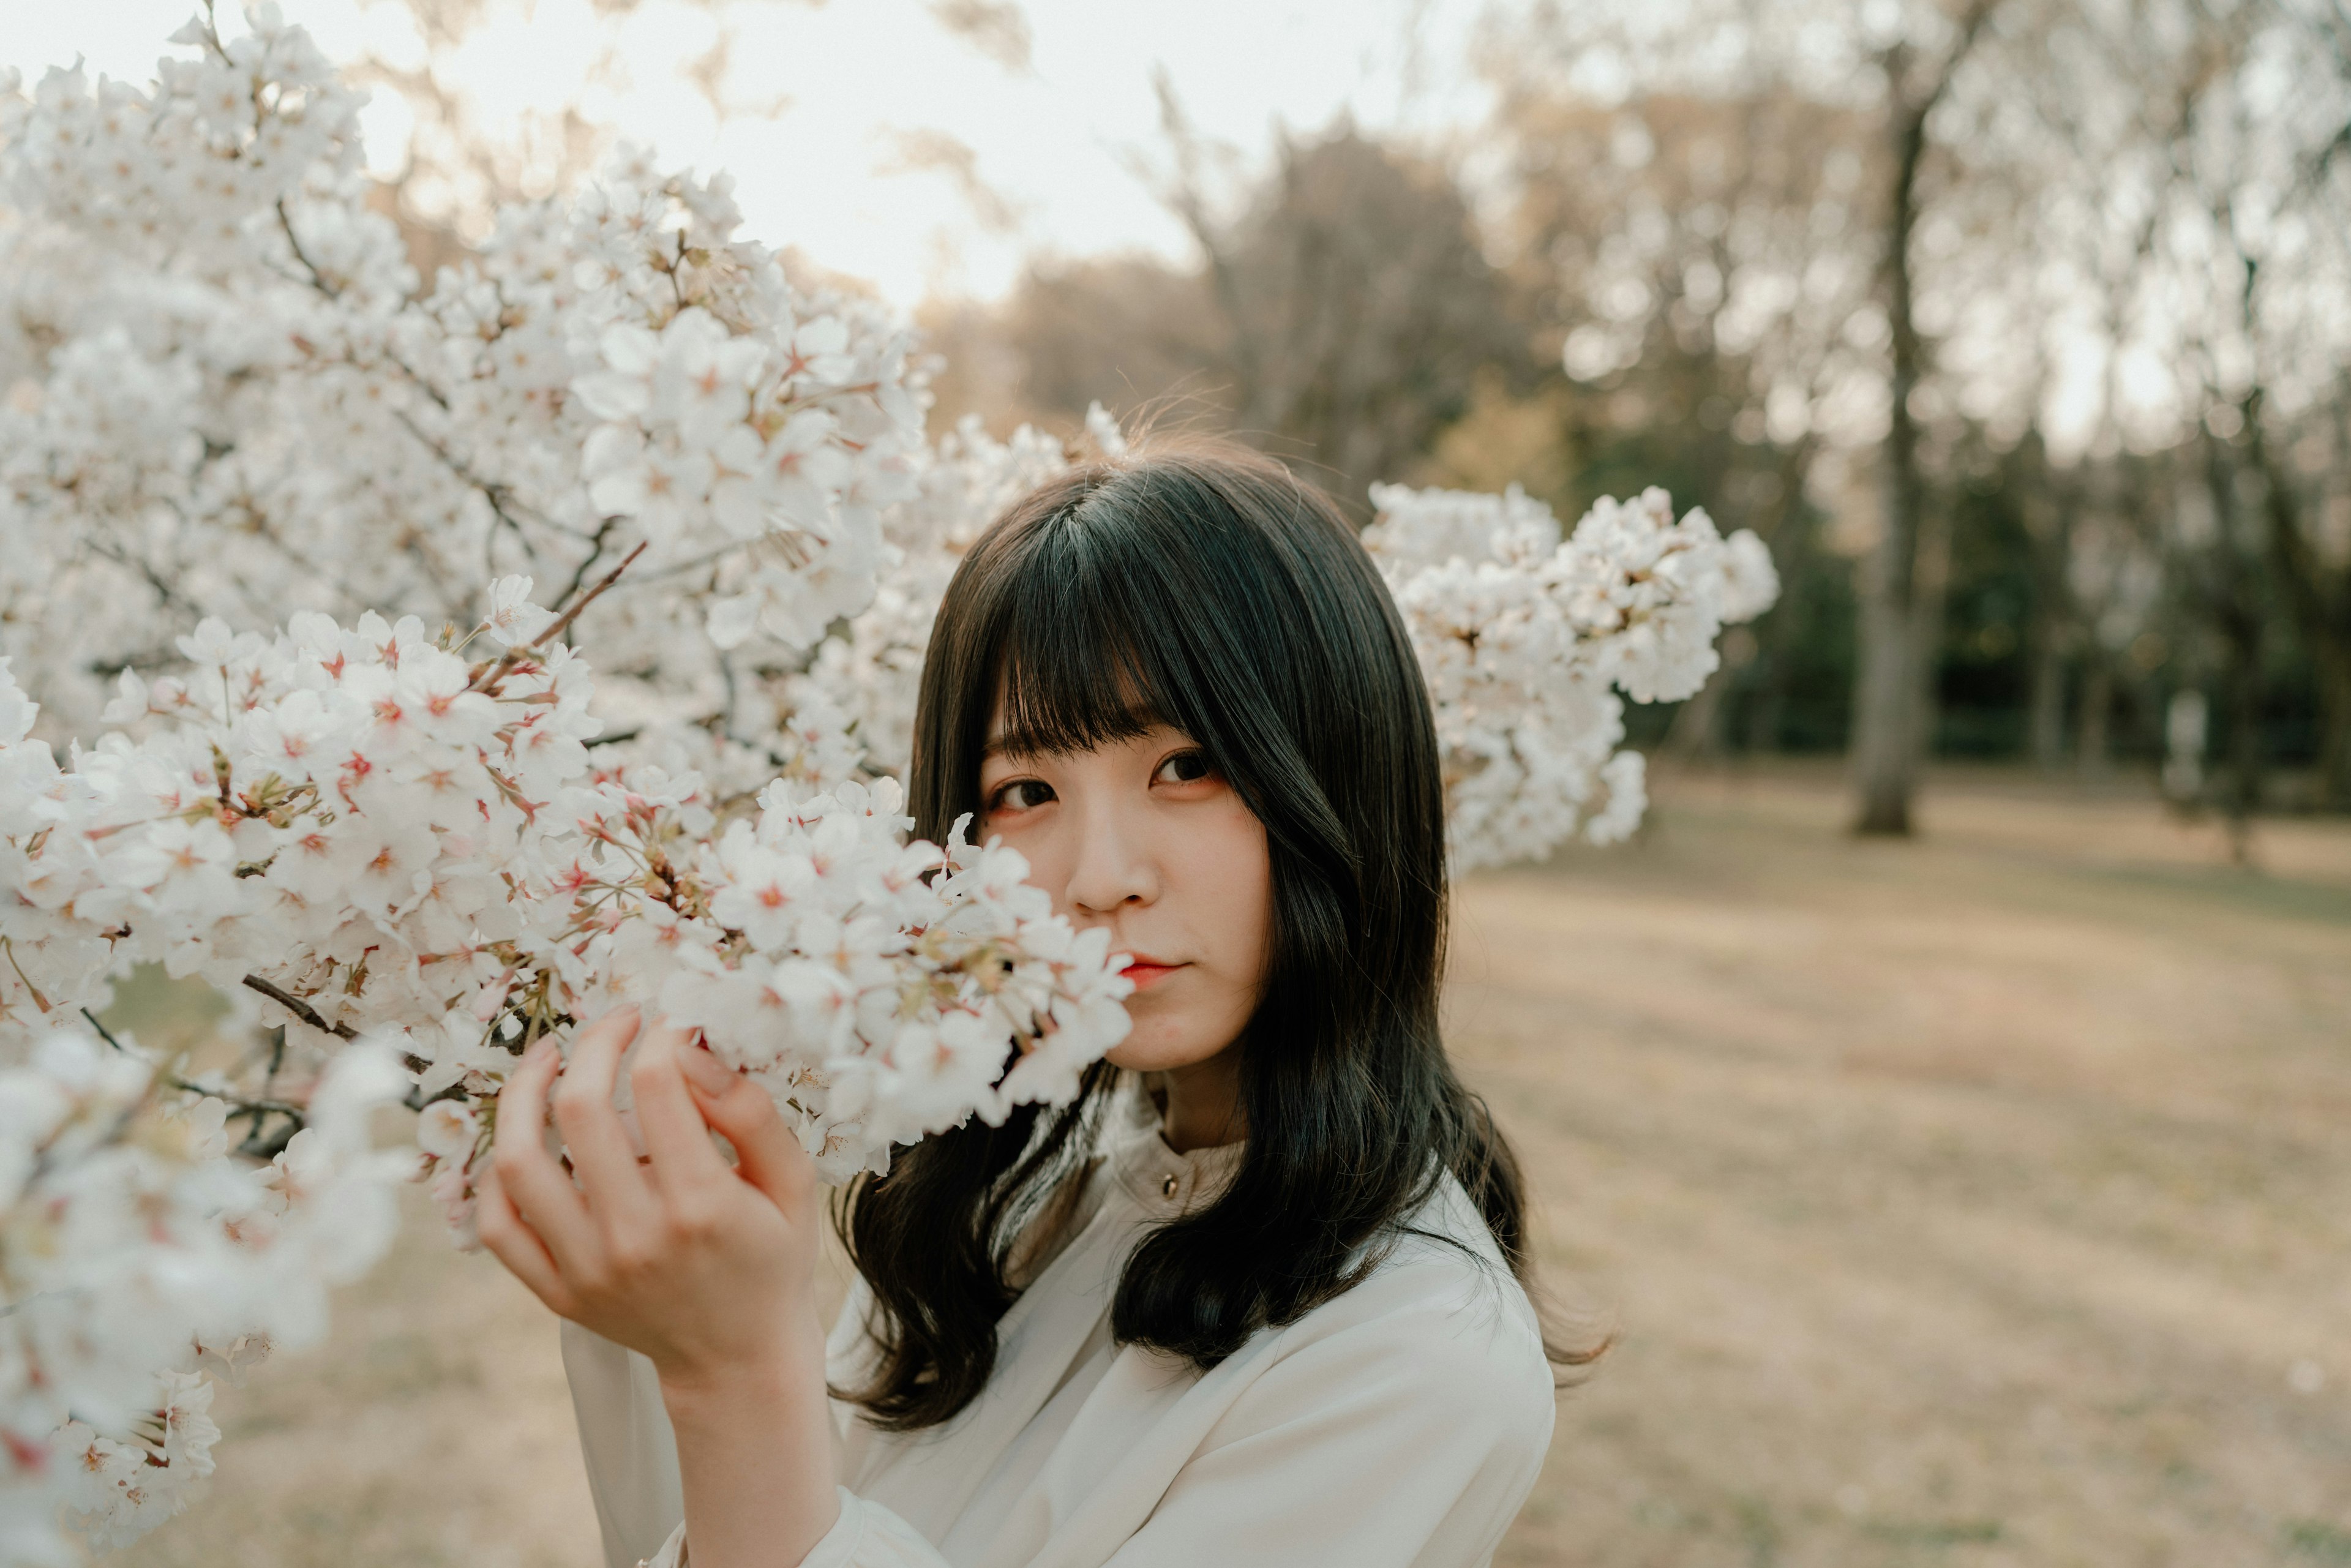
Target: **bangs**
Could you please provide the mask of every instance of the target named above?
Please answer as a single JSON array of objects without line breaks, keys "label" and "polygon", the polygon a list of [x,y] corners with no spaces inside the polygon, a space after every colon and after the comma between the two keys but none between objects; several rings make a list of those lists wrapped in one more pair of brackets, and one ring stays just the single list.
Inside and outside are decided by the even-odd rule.
[{"label": "bangs", "polygon": [[982,655],[994,678],[975,695],[988,706],[975,716],[986,735],[1000,702],[1002,723],[986,749],[1015,755],[1070,754],[1135,738],[1158,723],[1174,726],[1215,751],[1196,693],[1199,653],[1179,618],[1170,613],[1166,586],[1147,559],[1152,552],[1132,529],[1087,528],[1081,506],[1036,529],[991,585],[995,601],[987,615],[993,645]]}]

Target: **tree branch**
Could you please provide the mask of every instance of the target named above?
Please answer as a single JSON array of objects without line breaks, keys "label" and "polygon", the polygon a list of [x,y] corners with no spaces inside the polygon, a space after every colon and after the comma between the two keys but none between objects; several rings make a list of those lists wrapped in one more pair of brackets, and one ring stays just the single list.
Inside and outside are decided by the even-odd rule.
[{"label": "tree branch", "polygon": [[329,1022],[310,1004],[257,976],[248,974],[243,977],[242,984],[281,1006],[309,1027],[348,1041],[355,1040],[359,1035],[349,1024]]},{"label": "tree branch", "polygon": [[574,602],[556,617],[541,632],[526,643],[516,644],[485,666],[469,685],[469,690],[484,691],[499,677],[513,668],[528,653],[562,632],[582,611],[612,586],[650,544],[643,540]]},{"label": "tree branch", "polygon": [[590,541],[590,549],[557,600],[558,604],[564,602],[580,591],[588,575],[601,556],[611,531],[621,520],[618,515],[607,517],[601,521]]}]

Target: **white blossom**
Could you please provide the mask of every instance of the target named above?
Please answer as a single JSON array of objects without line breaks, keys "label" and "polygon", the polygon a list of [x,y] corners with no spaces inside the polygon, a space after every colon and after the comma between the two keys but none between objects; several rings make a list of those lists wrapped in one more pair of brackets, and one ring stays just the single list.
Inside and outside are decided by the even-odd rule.
[{"label": "white blossom", "polygon": [[1431,693],[1442,753],[1452,862],[1458,871],[1539,854],[1575,834],[1600,844],[1628,837],[1646,806],[1641,757],[1618,748],[1624,737],[1622,700],[1668,701],[1693,696],[1719,663],[1713,645],[1722,625],[1758,615],[1777,597],[1778,583],[1761,540],[1745,529],[1724,540],[1701,509],[1675,519],[1668,497],[1654,487],[1627,504],[1603,498],[1564,539],[1550,510],[1514,489],[1500,497],[1381,485],[1372,491],[1378,516],[1364,536],[1403,612]]},{"label": "white blossom", "polygon": [[343,1052],[308,1098],[313,1122],[271,1165],[258,1169],[229,1156],[222,1101],[167,1091],[153,1060],[132,1045],[103,1042],[85,1030],[32,1031],[17,1065],[0,1070],[0,1167],[6,1171],[0,1249],[7,1296],[0,1318],[0,1553],[7,1561],[65,1561],[53,1524],[61,1503],[99,1547],[123,1542],[181,1510],[213,1466],[212,1385],[204,1345],[305,1344],[323,1329],[326,1290],[369,1267],[391,1238],[393,1186],[408,1160],[368,1145],[367,1116],[401,1082],[388,1057],[373,1049]]}]

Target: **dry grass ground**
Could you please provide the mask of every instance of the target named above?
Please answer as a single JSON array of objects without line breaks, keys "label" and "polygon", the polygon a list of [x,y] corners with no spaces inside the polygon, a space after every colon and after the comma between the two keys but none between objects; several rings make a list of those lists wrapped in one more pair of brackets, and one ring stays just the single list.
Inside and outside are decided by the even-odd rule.
[{"label": "dry grass ground", "polygon": [[1524,1152],[1543,1206],[1549,1272],[1622,1334],[1586,1386],[1564,1398],[1549,1471],[1505,1553],[1521,1564],[2220,1564],[2351,1563],[2351,831],[2281,826],[2258,845],[2262,876],[2228,867],[2217,832],[2178,828],[2145,803],[2087,803],[1976,779],[1938,791],[1920,843],[1858,843],[1841,835],[1843,802],[1822,777],[1669,780],[1646,842],[1480,880],[1462,895],[1452,1026],[1458,1047]]},{"label": "dry grass ground", "polygon": [[[2228,866],[2217,831],[2178,827],[2144,800],[2077,799],[1987,776],[1940,780],[1917,844],[1851,841],[1827,773],[1664,779],[1651,828],[1638,844],[1472,880],[1460,893],[1450,1023],[1458,1051],[1522,1150],[1540,1204],[1544,1267],[1564,1305],[1607,1322],[1619,1342],[1563,1402],[1549,1471],[1502,1552],[1505,1563],[1657,1567],[2351,1564],[2351,827],[2264,828],[2257,875]],[[211,1497],[124,1558],[145,1568],[591,1564],[596,1545],[549,1322],[490,1261],[448,1255],[420,1207],[396,1259],[344,1299],[332,1344],[266,1366],[219,1402],[229,1437]]]}]

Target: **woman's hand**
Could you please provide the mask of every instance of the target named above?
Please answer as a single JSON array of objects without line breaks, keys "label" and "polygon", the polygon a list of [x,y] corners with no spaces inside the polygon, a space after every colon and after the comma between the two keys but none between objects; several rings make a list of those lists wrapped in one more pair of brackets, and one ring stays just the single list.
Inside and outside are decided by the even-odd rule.
[{"label": "woman's hand", "polygon": [[[597,1019],[578,1033],[568,1067],[544,1039],[528,1055],[500,1093],[491,1174],[480,1187],[479,1233],[486,1246],[554,1312],[652,1359],[665,1389],[694,1390],[751,1375],[808,1372],[821,1385],[821,1331],[815,1335],[819,1365],[801,1368],[816,1322],[815,1272],[820,1249],[818,1187],[811,1163],[763,1091],[718,1062],[686,1030],[652,1025],[629,1070],[647,1162],[639,1163],[612,1100],[621,1057],[643,1027],[636,1009],[623,1008]],[[549,1097],[579,1185],[547,1150],[542,1130]],[[710,1128],[725,1133],[738,1156],[731,1169],[710,1140]]]},{"label": "woman's hand", "polygon": [[[832,1527],[840,1511],[814,1278],[820,1240],[814,1167],[762,1089],[726,1069],[684,1030],[652,1028],[630,1070],[646,1161],[639,1163],[612,1101],[620,1057],[642,1027],[635,1009],[618,1009],[581,1030],[567,1068],[549,1041],[538,1042],[501,1092],[491,1172],[479,1189],[479,1232],[486,1245],[555,1312],[653,1360],[676,1443],[694,1568],[753,1568],[796,1563]],[[578,1187],[547,1150],[543,1134],[551,1088],[555,1123],[568,1146]],[[714,1127],[733,1144],[739,1164],[730,1168],[709,1140]]]}]

